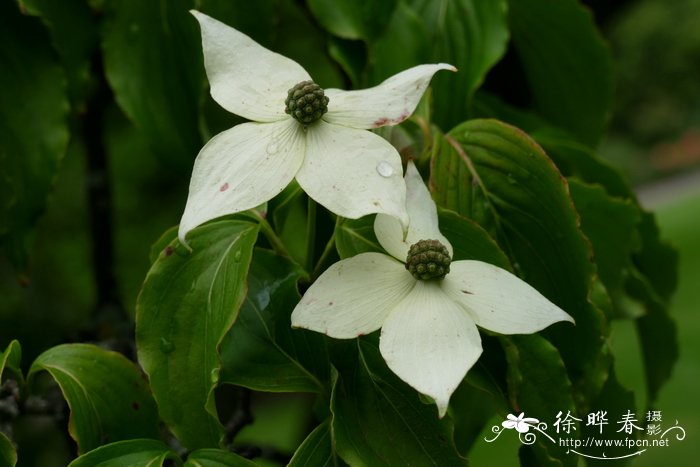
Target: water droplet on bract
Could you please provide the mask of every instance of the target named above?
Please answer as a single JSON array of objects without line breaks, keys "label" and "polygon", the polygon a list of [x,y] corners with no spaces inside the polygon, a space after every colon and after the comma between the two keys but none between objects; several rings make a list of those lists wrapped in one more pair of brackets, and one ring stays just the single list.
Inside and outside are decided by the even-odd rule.
[{"label": "water droplet on bract", "polygon": [[214,384],[218,383],[219,379],[219,370],[220,369],[216,368],[212,370],[211,369],[210,377],[210,381]]},{"label": "water droplet on bract", "polygon": [[167,339],[161,336],[160,341],[160,349],[163,353],[168,354],[175,350],[175,347],[173,343]]},{"label": "water droplet on bract", "polygon": [[377,172],[383,177],[387,178],[393,175],[394,174],[394,170],[392,166],[387,162],[385,161],[381,161],[376,167]]},{"label": "water droplet on bract", "polygon": [[241,258],[241,251],[239,250],[235,252],[233,256],[234,261],[239,262]]},{"label": "water droplet on bract", "polygon": [[279,150],[279,145],[274,141],[272,141],[267,145],[266,150],[269,155],[271,155],[276,154]]}]

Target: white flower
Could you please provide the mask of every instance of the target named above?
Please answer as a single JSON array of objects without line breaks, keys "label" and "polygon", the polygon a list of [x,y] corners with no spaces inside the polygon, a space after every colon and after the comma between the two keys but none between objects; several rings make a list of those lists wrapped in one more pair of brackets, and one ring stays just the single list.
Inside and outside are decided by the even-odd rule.
[{"label": "white flower", "polygon": [[515,428],[519,433],[527,433],[531,425],[536,425],[540,421],[535,418],[524,418],[524,412],[517,416],[510,414],[507,415],[507,420],[502,422],[502,426],[507,429],[511,429]]},{"label": "white flower", "polygon": [[191,11],[201,25],[205,68],[210,84],[212,97],[226,110],[253,121],[234,127],[215,136],[201,150],[194,164],[187,203],[179,228],[179,237],[184,243],[186,234],[196,226],[214,218],[256,207],[281,192],[294,177],[308,195],[334,213],[347,218],[357,218],[370,213],[383,213],[397,217],[406,223],[405,193],[399,153],[385,140],[366,129],[401,123],[414,111],[433,74],[442,69],[457,71],[453,66],[446,64],[420,65],[391,77],[376,87],[359,91],[325,90],[327,113],[312,123],[301,123],[285,111],[288,91],[300,83],[311,79],[308,73],[296,62],[264,48],[242,33],[198,11]]},{"label": "white flower", "polygon": [[405,267],[410,246],[426,239],[437,239],[452,255],[452,247],[439,230],[436,206],[414,165],[410,162],[406,171],[407,207],[410,220],[405,240],[399,220],[383,214],[377,214],[374,228],[379,242],[392,256],[374,252],[361,254],[338,262],[325,271],[306,292],[292,314],[292,326],[310,329],[337,338],[353,338],[381,329],[380,350],[389,368],[407,383],[436,402],[441,418],[445,414],[451,395],[482,352],[481,341],[477,326],[502,334],[525,334],[537,332],[558,321],[574,321],[571,317],[522,280],[505,270],[484,262],[469,260],[452,261],[446,277],[435,280],[417,280]]}]

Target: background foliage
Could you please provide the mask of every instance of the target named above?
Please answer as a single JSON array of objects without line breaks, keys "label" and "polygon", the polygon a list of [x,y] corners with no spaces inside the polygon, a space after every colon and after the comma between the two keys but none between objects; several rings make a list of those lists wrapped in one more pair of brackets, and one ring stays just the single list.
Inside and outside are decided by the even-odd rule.
[{"label": "background foliage", "polygon": [[[0,334],[3,401],[18,410],[0,412],[0,456],[0,465],[67,465],[86,466],[108,461],[113,465],[161,465],[165,459],[189,465],[276,465],[406,465],[463,465],[481,443],[480,431],[518,411],[551,418],[562,409],[582,415],[599,406],[614,413],[652,408],[678,357],[675,326],[667,311],[676,282],[676,253],[660,239],[654,217],[641,207],[627,179],[597,153],[613,109],[613,62],[589,9],[573,0],[222,1],[0,0],[0,241],[4,255],[0,268]],[[456,259],[479,259],[512,270],[576,318],[577,327],[554,326],[537,336],[483,336],[485,353],[454,396],[450,414],[443,420],[383,364],[374,335],[348,342],[289,328],[289,314],[304,288],[333,260],[378,248],[370,218],[343,221],[320,209],[315,227],[316,245],[308,248],[306,197],[294,184],[269,203],[265,222],[258,213],[230,216],[199,227],[192,233],[193,254],[178,245],[173,229],[182,212],[193,158],[211,136],[242,121],[220,109],[209,96],[196,21],[187,12],[194,7],[250,35],[258,42],[301,63],[322,87],[363,88],[416,64],[443,61],[456,65],[460,73],[436,75],[430,92],[410,121],[381,132],[407,158],[415,158],[441,209],[441,227],[454,246]],[[611,343],[619,322],[640,347],[621,356],[643,370],[629,389],[617,381],[618,351]],[[521,465],[575,465],[578,458],[539,442],[519,450]],[[275,229],[289,255],[273,252],[265,228]],[[618,105],[630,110],[641,104],[623,92]]]}]

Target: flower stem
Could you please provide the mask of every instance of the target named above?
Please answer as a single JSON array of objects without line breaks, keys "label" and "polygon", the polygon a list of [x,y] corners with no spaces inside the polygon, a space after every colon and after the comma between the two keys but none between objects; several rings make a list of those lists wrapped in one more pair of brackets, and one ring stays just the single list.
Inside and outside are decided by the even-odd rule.
[{"label": "flower stem", "polygon": [[315,201],[310,197],[308,197],[307,210],[307,230],[306,257],[306,265],[305,269],[309,273],[313,272],[316,234],[316,220],[317,206]]},{"label": "flower stem", "polygon": [[261,231],[272,247],[275,252],[280,255],[288,258],[292,258],[291,257],[284,244],[278,236],[272,227],[269,223],[265,218],[255,211],[251,211],[255,214],[254,215],[258,220],[260,227]]},{"label": "flower stem", "polygon": [[336,216],[336,222],[335,227],[331,236],[326,244],[322,253],[318,261],[315,266],[311,275],[311,282],[315,281],[325,269],[327,263],[329,259],[335,250],[335,233],[342,219],[340,216]]}]

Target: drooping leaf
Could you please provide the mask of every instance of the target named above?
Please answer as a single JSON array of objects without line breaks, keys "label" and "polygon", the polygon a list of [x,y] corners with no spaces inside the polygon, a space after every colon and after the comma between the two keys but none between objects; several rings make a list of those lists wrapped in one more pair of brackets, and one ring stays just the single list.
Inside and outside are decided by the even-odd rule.
[{"label": "drooping leaf", "polygon": [[392,13],[397,4],[397,0],[388,0],[379,2],[370,0],[308,0],[308,6],[318,21],[331,33],[341,38],[348,39],[371,39],[382,33],[390,19]]},{"label": "drooping leaf", "polygon": [[5,467],[14,467],[17,462],[17,454],[14,446],[10,440],[6,437],[4,433],[0,432],[0,466]]},{"label": "drooping leaf", "polygon": [[99,42],[98,23],[87,2],[80,0],[69,0],[58,2],[47,0],[19,0],[20,5],[24,12],[39,17],[51,32],[52,41],[62,60],[68,81],[68,93],[75,112],[80,113],[89,90],[91,72],[90,67],[91,58],[98,46]]},{"label": "drooping leaf", "polygon": [[186,467],[255,467],[257,464],[247,459],[229,451],[225,451],[220,449],[200,449],[189,454],[184,465]]},{"label": "drooping leaf", "polygon": [[437,74],[432,82],[435,112],[435,120],[442,128],[447,129],[466,119],[472,94],[481,85],[492,66],[499,61],[505,52],[509,38],[507,19],[507,2],[503,0],[488,1],[468,0],[409,0],[409,4],[416,12],[425,26],[428,33],[428,42],[431,46],[430,61],[435,62],[446,62],[452,64],[459,70],[457,74]]},{"label": "drooping leaf", "polygon": [[[565,366],[557,349],[543,337],[536,335],[515,335],[501,338],[508,363],[508,381],[511,405],[515,415],[524,412],[526,417],[534,417],[549,424],[559,411],[576,415],[571,383],[568,378]],[[568,449],[552,442],[543,436],[538,436],[536,443],[528,447],[538,461],[538,465],[565,466],[576,467],[579,458],[568,454]],[[578,434],[572,431],[571,438]]]},{"label": "drooping leaf", "polygon": [[634,316],[639,305],[627,306],[628,299],[624,287],[625,280],[634,266],[631,261],[632,254],[641,247],[636,228],[640,221],[640,210],[632,201],[609,196],[601,186],[585,184],[576,180],[570,180],[569,185],[576,208],[581,217],[581,228],[593,245],[594,257],[600,278],[613,301],[617,316]]},{"label": "drooping leaf", "polygon": [[66,92],[66,78],[57,55],[52,47],[49,35],[39,20],[20,13],[14,1],[4,1],[0,6],[0,85],[2,91],[0,95],[0,242],[11,261],[22,274],[26,272],[29,251],[31,247],[35,222],[43,212],[68,141],[67,117],[69,108]]},{"label": "drooping leaf", "polygon": [[131,439],[105,445],[84,454],[70,463],[68,467],[123,467],[142,466],[157,467],[162,466],[166,459],[173,461],[177,465],[181,465],[179,457],[165,444],[159,440],[149,439]]},{"label": "drooping leaf", "polygon": [[148,273],[137,303],[136,334],[139,361],[148,375],[161,417],[177,437],[190,449],[218,446],[224,431],[216,415],[213,391],[219,379],[220,363],[218,349],[224,336],[235,320],[246,293],[246,277],[258,229],[257,225],[237,220],[218,220],[204,225],[192,231],[189,237],[191,254],[174,239],[163,251]]},{"label": "drooping leaf", "polygon": [[661,388],[671,377],[673,368],[679,357],[678,331],[676,324],[668,313],[668,305],[643,275],[634,270],[627,282],[627,288],[631,296],[641,301],[644,305],[646,313],[635,321],[643,358],[648,399],[648,404],[652,405],[657,398]]},{"label": "drooping leaf", "polygon": [[636,269],[628,276],[626,284],[629,294],[644,304],[646,314],[637,320],[636,324],[643,357],[649,405],[653,404],[662,386],[671,376],[672,370],[679,356],[679,348],[677,326],[669,314],[669,300],[676,287],[678,278],[678,256],[676,251],[660,239],[660,234],[653,213],[643,212],[639,231],[642,242],[642,248],[633,258]]},{"label": "drooping leaf", "polygon": [[656,222],[654,215],[648,212],[643,212],[639,231],[642,242],[642,248],[635,256],[634,261],[640,273],[647,277],[649,283],[664,302],[668,302],[677,286],[678,278],[678,254],[675,249],[661,239],[659,228]]},{"label": "drooping leaf", "polygon": [[290,320],[291,312],[300,299],[296,284],[304,273],[298,265],[267,250],[256,249],[248,277],[248,294],[234,326],[224,338],[221,345],[222,368],[220,382],[239,385],[260,391],[283,392],[320,392],[325,390],[324,383],[328,378],[328,359],[323,338],[320,334],[305,330],[292,330]]},{"label": "drooping leaf", "polygon": [[339,462],[334,452],[330,428],[330,422],[326,421],[318,426],[313,430],[299,447],[290,461],[287,467],[335,467]]},{"label": "drooping leaf", "polygon": [[[332,420],[331,425],[337,453],[346,462],[351,465],[391,466],[396,465],[438,465],[443,466],[466,465],[466,460],[459,455],[452,439],[452,428],[450,418],[438,419],[435,405],[421,402],[417,393],[403,382],[388,369],[375,344],[359,340],[357,344],[357,354],[341,363],[335,376],[331,404]],[[354,346],[351,342],[348,346],[349,354]]]},{"label": "drooping leaf", "polygon": [[155,403],[143,376],[139,368],[120,354],[87,344],[64,344],[52,348],[44,352],[33,362],[27,377],[29,387],[39,371],[47,371],[59,386],[70,408],[69,431],[73,439],[77,442],[80,453],[85,453],[107,443],[134,438],[159,438],[158,415]]},{"label": "drooping leaf", "polygon": [[21,378],[22,374],[20,366],[21,362],[21,346],[17,340],[13,340],[0,355],[0,378],[1,378],[6,367],[17,376]]},{"label": "drooping leaf", "polygon": [[472,120],[458,126],[437,142],[432,159],[431,176],[434,197],[438,204],[453,210],[479,223],[497,242],[510,259],[516,273],[576,319],[576,326],[557,324],[544,331],[562,354],[575,388],[587,396],[595,395],[604,383],[608,366],[609,350],[604,338],[609,331],[603,313],[590,304],[588,299],[595,272],[589,243],[578,227],[579,220],[563,178],[541,148],[521,131],[498,121],[488,120]]},{"label": "drooping leaf", "polygon": [[612,63],[610,53],[596,28],[591,14],[576,0],[510,0],[509,5],[509,22],[513,43],[523,66],[537,111],[552,123],[571,132],[582,142],[592,146],[600,140],[611,107],[612,87]]},{"label": "drooping leaf", "polygon": [[180,164],[183,168],[189,166],[201,147],[201,139],[198,132],[198,109],[200,97],[203,91],[204,69],[202,63],[199,32],[195,21],[187,11],[193,7],[192,0],[177,0],[165,2],[144,2],[136,0],[106,0],[104,4],[103,35],[102,45],[105,64],[105,72],[118,104],[148,139],[153,150],[171,164]]}]

